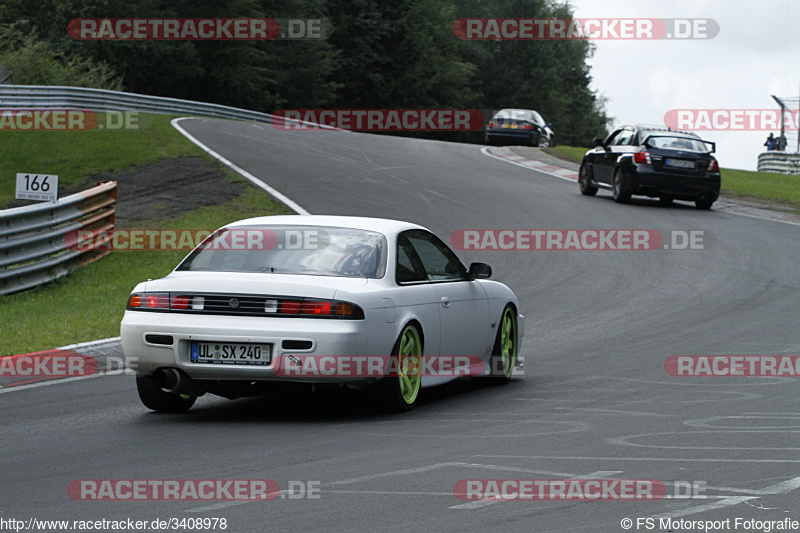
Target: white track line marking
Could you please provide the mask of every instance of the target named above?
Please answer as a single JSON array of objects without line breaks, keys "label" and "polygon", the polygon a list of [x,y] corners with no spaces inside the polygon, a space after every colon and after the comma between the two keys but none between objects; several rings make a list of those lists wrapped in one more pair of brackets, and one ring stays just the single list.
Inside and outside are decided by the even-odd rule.
[{"label": "white track line marking", "polygon": [[739,503],[758,498],[754,496],[738,496],[734,497],[728,497],[719,501],[685,509],[680,511],[673,511],[649,517],[651,518],[657,519],[666,518],[673,518],[685,516],[739,504]]},{"label": "white track line marking", "polygon": [[489,147],[482,147],[481,152],[489,156],[530,170],[534,170],[560,179],[572,182],[576,182],[578,178],[578,173],[568,169],[561,168],[538,161],[528,159],[522,156],[517,155],[507,149],[508,153],[513,155],[506,156],[498,155],[491,153]]}]

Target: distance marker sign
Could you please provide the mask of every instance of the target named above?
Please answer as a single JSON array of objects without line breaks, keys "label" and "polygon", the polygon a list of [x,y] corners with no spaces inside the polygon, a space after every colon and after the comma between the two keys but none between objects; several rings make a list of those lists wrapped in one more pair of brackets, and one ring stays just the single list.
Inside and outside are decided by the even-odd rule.
[{"label": "distance marker sign", "polygon": [[45,175],[22,173],[16,173],[16,199],[43,201],[56,201],[58,198],[58,175]]}]

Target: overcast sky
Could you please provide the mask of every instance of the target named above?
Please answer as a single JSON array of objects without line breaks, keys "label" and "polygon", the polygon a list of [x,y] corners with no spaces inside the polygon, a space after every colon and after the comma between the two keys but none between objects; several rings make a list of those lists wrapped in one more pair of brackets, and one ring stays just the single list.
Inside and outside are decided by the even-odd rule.
[{"label": "overcast sky", "polygon": [[[663,124],[665,114],[672,109],[778,109],[770,95],[798,98],[800,91],[800,0],[568,0],[578,18],[709,18],[719,23],[720,31],[715,38],[707,40],[595,40],[596,52],[590,62],[594,89],[608,100],[606,108],[615,125],[631,123]],[[758,156],[769,131],[739,132],[708,131],[699,133],[704,139],[717,142],[717,156],[722,167],[756,170]],[[796,150],[797,132],[790,132],[790,150]]]}]

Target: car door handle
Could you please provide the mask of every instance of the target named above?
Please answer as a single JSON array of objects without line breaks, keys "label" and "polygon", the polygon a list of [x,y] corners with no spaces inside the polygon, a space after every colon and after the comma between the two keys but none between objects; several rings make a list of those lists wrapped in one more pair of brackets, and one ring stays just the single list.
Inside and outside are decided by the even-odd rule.
[{"label": "car door handle", "polygon": [[440,300],[443,307],[448,308],[450,307],[450,300],[446,297],[442,297],[441,300]]}]

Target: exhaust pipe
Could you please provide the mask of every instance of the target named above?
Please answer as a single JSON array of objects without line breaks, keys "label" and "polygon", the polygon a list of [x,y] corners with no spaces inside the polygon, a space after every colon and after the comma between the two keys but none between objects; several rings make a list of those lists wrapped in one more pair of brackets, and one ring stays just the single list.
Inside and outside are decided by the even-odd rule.
[{"label": "exhaust pipe", "polygon": [[159,368],[153,372],[151,378],[157,386],[166,392],[174,393],[179,385],[180,385],[181,379],[180,373],[175,368]]},{"label": "exhaust pipe", "polygon": [[151,378],[156,386],[169,393],[184,394],[195,396],[201,396],[207,392],[207,387],[192,379],[175,368],[158,368],[152,373]]}]

